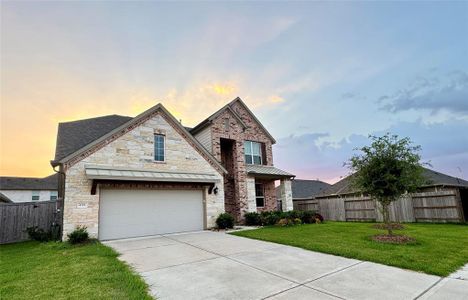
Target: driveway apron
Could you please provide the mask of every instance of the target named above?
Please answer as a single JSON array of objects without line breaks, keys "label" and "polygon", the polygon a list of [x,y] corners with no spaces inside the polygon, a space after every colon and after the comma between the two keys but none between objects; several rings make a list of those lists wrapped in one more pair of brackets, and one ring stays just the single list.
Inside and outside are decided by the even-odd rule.
[{"label": "driveway apron", "polygon": [[159,299],[389,299],[468,299],[466,281],[455,279],[444,279],[434,276],[382,265],[305,250],[293,247],[234,236],[219,232],[202,231],[196,232],[164,235],[103,242],[121,254],[119,258],[132,266],[144,279],[150,287],[151,294]]}]

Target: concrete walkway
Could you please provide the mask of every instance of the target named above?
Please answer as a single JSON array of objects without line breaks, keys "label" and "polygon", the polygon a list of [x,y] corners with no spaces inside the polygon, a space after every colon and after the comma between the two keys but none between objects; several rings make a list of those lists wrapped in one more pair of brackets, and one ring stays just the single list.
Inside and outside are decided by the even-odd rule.
[{"label": "concrete walkway", "polygon": [[383,265],[309,251],[293,247],[228,235],[223,233],[205,231],[192,233],[167,235],[105,242],[121,254],[120,259],[132,265],[143,277],[150,287],[152,295],[161,299],[342,299],[464,299],[468,299],[468,281],[452,278],[442,278]]}]

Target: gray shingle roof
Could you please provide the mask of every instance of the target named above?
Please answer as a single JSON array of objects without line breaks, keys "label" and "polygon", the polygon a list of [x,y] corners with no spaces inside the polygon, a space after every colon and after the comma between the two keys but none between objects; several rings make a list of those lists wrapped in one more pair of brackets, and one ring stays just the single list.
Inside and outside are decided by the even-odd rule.
[{"label": "gray shingle roof", "polygon": [[0,177],[0,190],[58,190],[58,174],[54,174],[47,177],[42,178],[22,177]]},{"label": "gray shingle roof", "polygon": [[246,165],[246,169],[247,173],[252,174],[266,175],[270,175],[284,177],[292,177],[296,176],[292,174],[272,166],[256,165]]},{"label": "gray shingle roof", "polygon": [[331,185],[325,182],[317,180],[308,180],[296,179],[291,182],[292,191],[292,195],[293,199],[304,198],[311,198],[321,193],[322,191],[331,186]]},{"label": "gray shingle roof", "polygon": [[[426,179],[426,186],[438,186],[442,185],[449,186],[455,186],[468,187],[468,181],[432,170],[424,168],[423,175]],[[351,185],[352,175],[351,175],[344,178],[323,191],[318,197],[324,197],[330,195],[334,195],[347,194],[357,192]]]},{"label": "gray shingle roof", "polygon": [[78,150],[90,143],[101,137],[132,119],[132,117],[116,115],[108,115],[89,119],[59,123],[57,137],[55,160],[57,161]]}]

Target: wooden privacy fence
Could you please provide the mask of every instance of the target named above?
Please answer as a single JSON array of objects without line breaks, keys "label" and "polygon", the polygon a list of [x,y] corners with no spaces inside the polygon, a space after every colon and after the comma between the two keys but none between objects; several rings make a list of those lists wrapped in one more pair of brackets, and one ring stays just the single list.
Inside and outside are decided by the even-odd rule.
[{"label": "wooden privacy fence", "polygon": [[345,199],[344,202],[345,217],[346,221],[376,221],[377,215],[376,210],[376,206],[375,201],[368,197],[361,198],[353,198]]},{"label": "wooden privacy fence", "polygon": [[414,217],[416,221],[448,221],[457,222],[460,218],[461,204],[457,199],[457,193],[454,191],[442,191],[438,192],[434,192],[422,193],[413,195],[413,201]]},{"label": "wooden privacy fence", "polygon": [[295,201],[293,203],[293,209],[295,210],[308,211],[312,210],[313,211],[318,211],[318,200],[314,199],[303,199],[305,200]]},{"label": "wooden privacy fence", "polygon": [[[40,202],[30,202],[18,203],[0,204],[0,244],[10,243],[28,240],[29,238],[25,230],[29,227],[37,226],[45,230],[49,230],[56,217],[56,201],[42,201]],[[59,219],[57,215],[57,220]]]},{"label": "wooden privacy fence", "polygon": [[[391,222],[464,222],[462,204],[458,190],[454,189],[446,189],[437,191],[415,193],[407,195],[392,203],[389,208]],[[379,203],[367,196],[353,195],[347,195],[340,197],[336,196],[325,198],[310,200],[302,200],[294,201],[294,208],[300,210],[314,210],[323,215],[325,219],[343,221],[383,221],[383,217],[381,212]]]}]

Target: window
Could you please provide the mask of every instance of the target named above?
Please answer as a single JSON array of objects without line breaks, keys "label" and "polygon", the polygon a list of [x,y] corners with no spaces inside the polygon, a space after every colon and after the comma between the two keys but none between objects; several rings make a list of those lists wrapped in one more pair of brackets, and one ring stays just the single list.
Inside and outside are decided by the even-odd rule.
[{"label": "window", "polygon": [[256,183],[258,184],[255,184],[256,203],[256,206],[259,207],[264,207],[264,188],[263,184]]},{"label": "window", "polygon": [[32,191],[32,201],[39,201],[39,191]]},{"label": "window", "polygon": [[155,161],[164,162],[165,160],[165,136],[160,134],[155,134],[154,137],[154,159]]},{"label": "window", "polygon": [[50,200],[53,201],[57,200],[58,196],[58,192],[56,191],[50,191]]},{"label": "window", "polygon": [[261,165],[262,163],[262,158],[261,143],[257,142],[249,141],[245,141],[244,144],[245,160],[246,164],[254,164]]}]

